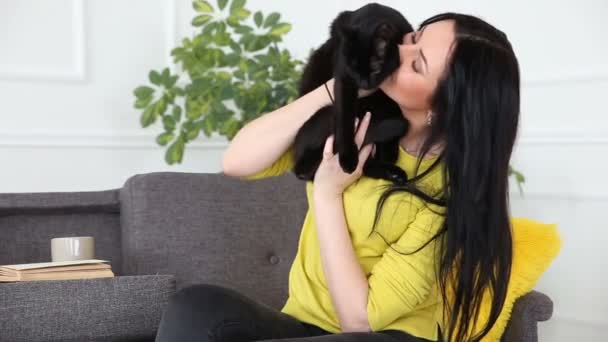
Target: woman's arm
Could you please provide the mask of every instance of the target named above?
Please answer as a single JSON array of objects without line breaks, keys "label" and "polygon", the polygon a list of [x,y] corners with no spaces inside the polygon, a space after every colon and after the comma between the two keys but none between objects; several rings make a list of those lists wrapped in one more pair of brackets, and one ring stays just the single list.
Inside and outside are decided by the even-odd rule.
[{"label": "woman's arm", "polygon": [[[288,104],[269,113],[263,115],[248,123],[236,134],[223,155],[222,168],[225,175],[237,177],[244,177],[260,171],[269,166],[285,152],[293,142],[298,131],[301,127],[312,115],[325,106],[330,104],[330,99],[323,85]],[[333,78],[327,82],[329,89],[333,91]]]},{"label": "woman's arm", "polygon": [[328,197],[314,194],[314,209],[322,266],[330,294],[342,332],[367,332],[371,331],[368,320],[367,310],[368,296],[369,291],[367,278],[357,258],[348,230],[344,212],[342,197]]}]

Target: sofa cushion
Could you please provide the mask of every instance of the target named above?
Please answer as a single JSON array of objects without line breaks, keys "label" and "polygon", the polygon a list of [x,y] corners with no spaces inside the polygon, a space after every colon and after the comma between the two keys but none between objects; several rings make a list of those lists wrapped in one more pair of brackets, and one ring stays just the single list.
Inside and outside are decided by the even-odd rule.
[{"label": "sofa cushion", "polygon": [[26,341],[30,342],[49,341],[153,341],[164,309],[170,297],[175,291],[175,278],[171,275],[149,275],[145,276],[126,276],[92,279],[0,283],[0,341]]},{"label": "sofa cushion", "polygon": [[288,274],[297,250],[298,239],[307,207],[304,183],[290,173],[283,176],[254,181],[241,180],[220,174],[184,173],[163,172],[133,176],[127,182],[120,193],[123,255],[123,271],[127,274],[147,274],[162,273],[175,275],[178,289],[192,284],[207,283],[230,287],[275,308],[281,308],[288,296]]},{"label": "sofa cushion", "polygon": [[[556,224],[549,224],[522,217],[511,217],[513,245],[513,255],[512,266],[504,305],[494,325],[481,341],[499,341],[502,336],[509,321],[517,300],[530,293],[542,275],[558,254],[563,244]],[[478,334],[487,323],[492,299],[490,290],[486,289],[483,293],[479,317],[474,327],[470,327]],[[550,316],[552,308],[552,304],[549,311],[544,302],[539,305],[532,305],[536,303],[527,303],[529,307],[540,310]],[[526,319],[535,323],[538,320],[549,319],[546,315],[540,315],[536,317],[526,317]],[[542,297],[536,296],[529,296],[529,298],[538,299],[542,303]],[[449,291],[447,295],[451,296],[453,292]],[[520,303],[525,306],[525,300]],[[531,312],[527,309],[526,313]]]}]

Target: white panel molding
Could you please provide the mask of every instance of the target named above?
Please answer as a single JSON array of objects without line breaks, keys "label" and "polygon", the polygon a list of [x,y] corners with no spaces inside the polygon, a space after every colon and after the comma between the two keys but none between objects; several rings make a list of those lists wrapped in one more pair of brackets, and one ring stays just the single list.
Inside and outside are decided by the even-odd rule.
[{"label": "white panel molding", "polygon": [[525,182],[523,186],[523,196],[519,191],[516,182],[512,179],[512,185],[510,185],[509,197],[512,202],[517,201],[543,201],[543,203],[552,202],[552,203],[559,202],[575,203],[586,202],[608,202],[608,195],[599,194],[581,193],[548,192],[537,191],[531,192],[526,189]]},{"label": "white panel molding", "polygon": [[[55,149],[60,148],[73,149],[90,148],[113,149],[154,149],[165,148],[158,145],[155,141],[157,135],[161,133],[154,134],[139,132],[131,132],[111,133],[100,131],[81,132],[39,131],[30,131],[26,132],[0,132],[0,148],[29,148],[46,149],[51,148]],[[208,138],[201,132],[199,139],[189,143],[187,147],[197,149],[224,149],[227,145],[226,139],[214,137],[215,138]]]},{"label": "white panel molding", "polygon": [[559,315],[553,315],[550,319],[550,321],[555,321],[555,323],[562,322],[566,322],[578,325],[589,326],[599,329],[604,329],[608,330],[608,325],[606,321],[598,319],[581,319],[578,317],[571,317],[566,315],[562,315],[558,314]]},{"label": "white panel molding", "polygon": [[608,131],[600,131],[602,130],[591,131],[576,129],[578,130],[532,130],[520,133],[518,137],[518,144],[527,145],[599,145],[604,145],[608,144]]},{"label": "white panel molding", "polygon": [[[0,131],[0,149],[33,149],[42,150],[49,149],[90,150],[94,149],[126,151],[135,150],[162,150],[166,148],[155,143],[156,136],[162,131],[158,130],[153,133],[134,131],[126,131],[114,133],[99,131],[86,131],[78,132],[53,130],[55,131]],[[523,139],[520,143],[525,145],[546,144],[550,147],[560,148],[564,145],[578,145],[583,147],[591,145],[606,145],[608,133],[594,135],[590,134],[582,135],[573,131],[557,133],[553,132],[537,133],[529,133],[527,139]],[[510,195],[511,201],[530,200],[577,202],[608,202],[608,195],[585,193],[569,193],[534,191],[530,192],[524,187],[524,193],[523,198],[514,182],[511,188]],[[207,138],[202,132],[198,139],[188,144],[188,150],[209,151],[224,150],[228,144],[227,139],[216,134],[211,138]]]},{"label": "white panel molding", "polygon": [[585,83],[608,82],[608,72],[603,65],[596,65],[598,66],[582,69],[561,71],[565,68],[555,66],[555,72],[547,73],[549,72],[541,73],[532,73],[530,77],[523,77],[526,73],[522,70],[522,85],[534,87],[539,86],[546,86],[561,85],[573,83]]},{"label": "white panel molding", "polygon": [[[0,148],[17,147],[37,147],[41,148],[56,147],[74,148],[85,147],[93,147],[130,148],[134,147],[145,148],[157,148],[158,146],[155,142],[155,137],[162,132],[158,130],[151,133],[145,132],[141,131],[108,132],[104,131],[62,131],[58,130],[36,131],[31,130],[25,131],[0,131]],[[579,130],[547,131],[538,130],[521,133],[517,143],[521,145],[544,145],[560,147],[564,145],[581,145],[585,146],[594,145],[608,145],[608,131],[598,131],[592,132]],[[223,148],[228,144],[224,137],[214,138],[206,138],[202,132],[197,141],[191,142],[188,146],[197,146],[207,148]]]},{"label": "white panel molding", "polygon": [[86,78],[86,45],[85,38],[86,34],[85,25],[85,9],[84,0],[71,0],[72,7],[72,36],[73,42],[71,54],[74,62],[68,70],[48,68],[43,68],[29,67],[25,65],[21,66],[10,66],[10,68],[3,67],[0,71],[0,80],[15,80],[20,81],[24,80],[28,81],[32,80],[37,81],[57,81],[61,82],[66,81],[70,82],[79,81],[84,81]]}]

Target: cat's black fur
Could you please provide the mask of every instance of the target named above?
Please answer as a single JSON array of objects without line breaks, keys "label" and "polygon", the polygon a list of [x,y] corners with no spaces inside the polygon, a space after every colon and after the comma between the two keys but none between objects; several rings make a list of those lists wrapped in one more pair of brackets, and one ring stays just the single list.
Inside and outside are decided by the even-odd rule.
[{"label": "cat's black fur", "polygon": [[366,97],[358,98],[358,89],[375,89],[388,76],[399,67],[400,59],[397,45],[401,42],[405,34],[413,31],[412,25],[397,11],[386,6],[373,3],[364,6],[355,11],[345,11],[339,14],[330,26],[330,38],[319,48],[312,53],[304,69],[299,88],[299,95],[301,96],[315,89],[334,76],[335,104],[322,108],[303,124],[295,137],[294,148],[295,163],[293,171],[300,180],[312,180],[322,158],[324,143],[331,133],[335,134],[333,151],[339,154],[340,164],[345,172],[352,173],[358,164],[358,150],[354,140],[354,128],[355,118],[361,119],[368,110],[372,113],[371,121],[362,146],[373,142],[376,146],[375,156],[368,157],[362,172],[369,177],[388,180],[397,184],[401,184],[407,182],[407,174],[395,164],[399,153],[399,141],[409,127],[398,105],[379,89]]}]

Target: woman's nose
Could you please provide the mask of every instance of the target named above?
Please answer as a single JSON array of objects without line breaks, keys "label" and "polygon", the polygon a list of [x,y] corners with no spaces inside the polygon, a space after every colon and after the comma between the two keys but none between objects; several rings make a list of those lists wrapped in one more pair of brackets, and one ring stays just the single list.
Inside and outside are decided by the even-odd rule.
[{"label": "woman's nose", "polygon": [[408,42],[407,43],[398,45],[400,58],[402,63],[406,58],[408,58],[415,54],[416,49],[414,45]]}]

